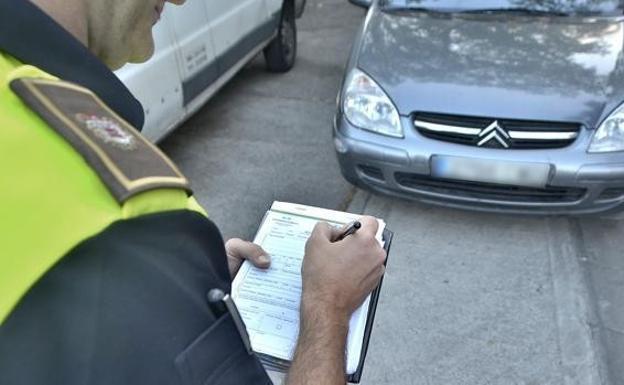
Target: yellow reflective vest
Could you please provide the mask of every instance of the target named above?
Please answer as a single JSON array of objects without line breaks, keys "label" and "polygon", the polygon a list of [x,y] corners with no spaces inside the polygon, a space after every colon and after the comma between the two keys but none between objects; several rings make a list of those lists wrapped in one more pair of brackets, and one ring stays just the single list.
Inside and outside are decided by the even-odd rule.
[{"label": "yellow reflective vest", "polygon": [[61,136],[11,89],[10,83],[19,79],[42,79],[56,83],[58,79],[30,65],[24,65],[7,54],[0,52],[0,285],[0,325],[34,283],[65,255],[82,241],[99,233],[113,222],[152,213],[182,209],[194,210],[205,214],[202,208],[181,188],[158,188],[138,193],[120,203],[103,182],[100,174],[94,170],[67,140]]}]

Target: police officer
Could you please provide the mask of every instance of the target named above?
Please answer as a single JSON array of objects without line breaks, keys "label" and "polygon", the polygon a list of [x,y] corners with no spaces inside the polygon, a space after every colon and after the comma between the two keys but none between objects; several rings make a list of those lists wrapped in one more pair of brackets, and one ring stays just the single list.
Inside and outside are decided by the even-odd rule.
[{"label": "police officer", "polygon": [[[268,256],[257,246],[238,239],[230,240],[225,247],[218,231],[192,197],[189,183],[172,162],[132,128],[143,126],[142,108],[111,71],[128,62],[142,62],[154,52],[151,29],[165,7],[165,0],[1,0],[0,5],[0,384],[267,384],[271,382],[255,356],[247,353],[230,319],[216,316],[206,304],[206,292],[215,287],[229,293],[231,277],[245,257],[261,268],[268,266]],[[364,218],[361,231],[341,242],[332,242],[336,232],[326,224],[317,225],[307,245],[303,269],[302,321],[298,348],[288,378],[288,384],[344,384],[344,352],[349,317],[381,278],[385,254],[373,238],[378,226],[373,218]],[[166,3],[182,4],[184,0],[170,0]]]}]

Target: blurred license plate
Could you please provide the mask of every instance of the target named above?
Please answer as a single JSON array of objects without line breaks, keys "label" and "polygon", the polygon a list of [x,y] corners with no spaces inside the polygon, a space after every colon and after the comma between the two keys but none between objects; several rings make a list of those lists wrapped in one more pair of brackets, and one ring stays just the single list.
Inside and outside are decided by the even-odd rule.
[{"label": "blurred license plate", "polygon": [[512,185],[536,187],[545,187],[547,182],[550,170],[550,165],[539,163],[511,162],[458,157],[440,156],[434,156],[432,159],[432,176],[441,178],[490,183]]}]

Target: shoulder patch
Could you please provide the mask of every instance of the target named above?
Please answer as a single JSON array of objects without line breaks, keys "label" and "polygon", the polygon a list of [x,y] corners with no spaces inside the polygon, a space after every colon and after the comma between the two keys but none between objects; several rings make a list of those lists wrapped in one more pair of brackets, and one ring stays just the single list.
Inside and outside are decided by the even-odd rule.
[{"label": "shoulder patch", "polygon": [[189,183],[169,158],[114,112],[88,89],[68,82],[35,78],[21,78],[12,81],[9,86],[21,99],[60,135],[75,148],[95,171],[114,197],[121,203],[140,192],[161,188],[176,188],[183,189],[190,193]]}]

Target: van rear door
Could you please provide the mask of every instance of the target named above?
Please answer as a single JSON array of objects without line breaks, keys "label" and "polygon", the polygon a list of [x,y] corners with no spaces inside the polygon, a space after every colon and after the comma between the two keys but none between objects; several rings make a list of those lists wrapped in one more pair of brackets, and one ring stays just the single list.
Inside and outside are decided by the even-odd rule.
[{"label": "van rear door", "polygon": [[179,48],[178,58],[182,80],[183,105],[187,106],[200,94],[217,79],[218,75],[217,61],[212,36],[212,27],[209,21],[206,5],[203,1],[188,1],[184,6],[172,8],[172,25]]}]

